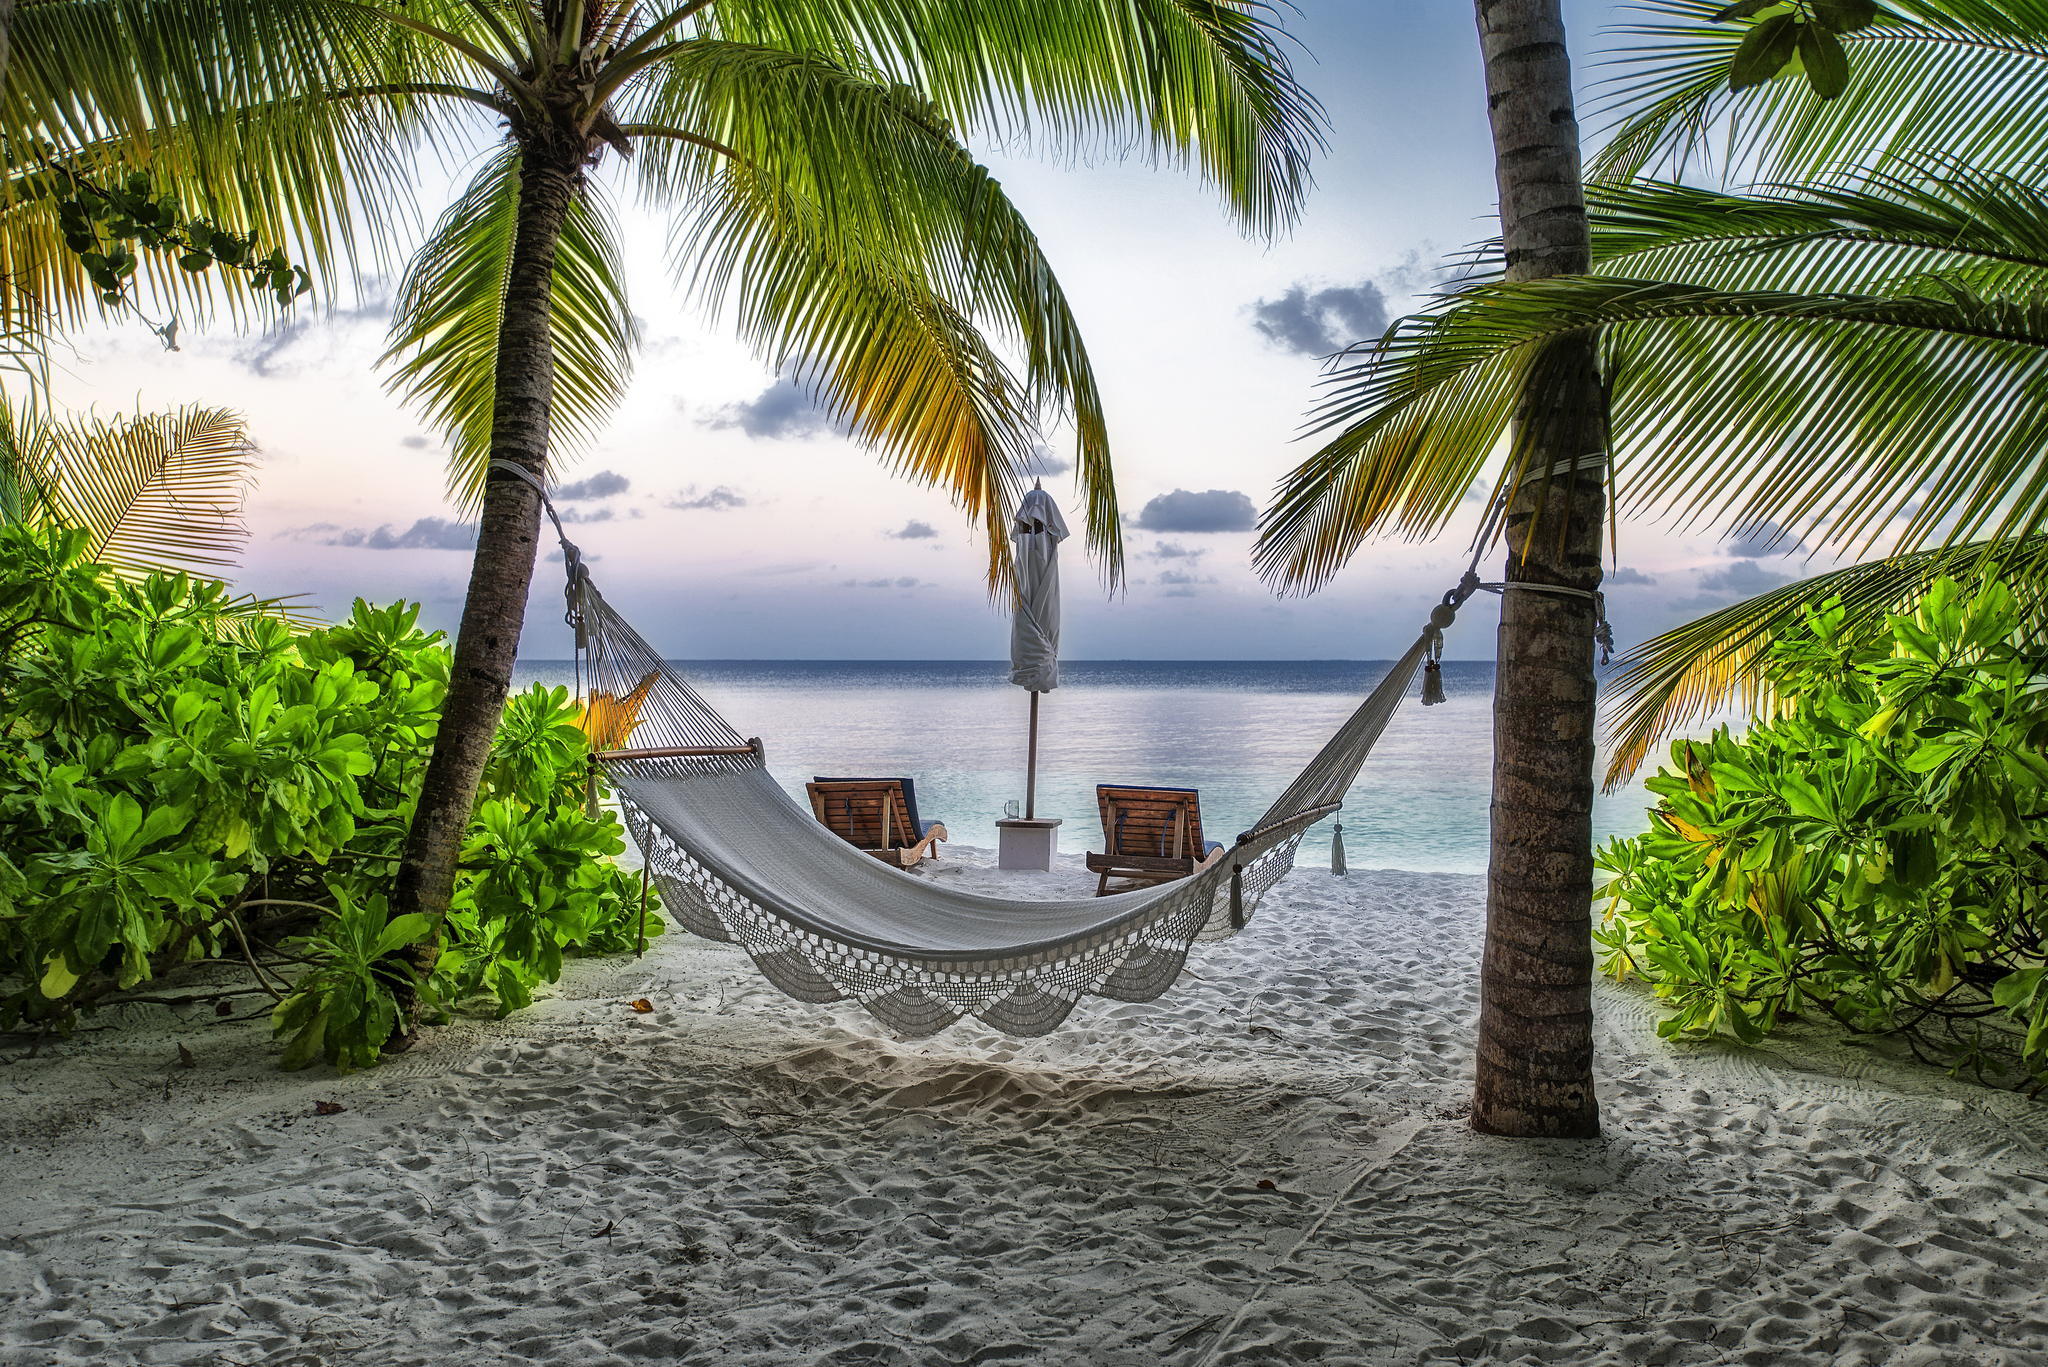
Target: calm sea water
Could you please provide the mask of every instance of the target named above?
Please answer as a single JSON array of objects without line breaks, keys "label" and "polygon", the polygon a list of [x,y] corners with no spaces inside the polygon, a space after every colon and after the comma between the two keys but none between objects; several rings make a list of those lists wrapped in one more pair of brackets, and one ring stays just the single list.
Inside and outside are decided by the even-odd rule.
[{"label": "calm sea water", "polygon": [[[1062,851],[1101,847],[1092,789],[1100,782],[1200,788],[1207,838],[1227,841],[1250,826],[1384,673],[1388,662],[1330,661],[1230,662],[1062,662],[1062,687],[1042,698],[1038,815],[1063,817]],[[680,668],[742,734],[763,736],[770,770],[801,802],[804,782],[817,775],[913,776],[923,817],[943,819],[956,842],[993,847],[1005,802],[1024,797],[1028,694],[1008,683],[1006,661],[699,661]],[[1348,857],[1353,866],[1456,872],[1483,872],[1486,860],[1492,663],[1447,661],[1445,705],[1423,708],[1412,698],[1394,719],[1348,796],[1341,816]],[[1647,795],[1638,787],[1600,798],[1595,816],[1598,838],[1641,830]],[[571,683],[569,661],[522,661],[519,682]],[[1329,826],[1316,827],[1304,848],[1304,862],[1328,860]]]}]

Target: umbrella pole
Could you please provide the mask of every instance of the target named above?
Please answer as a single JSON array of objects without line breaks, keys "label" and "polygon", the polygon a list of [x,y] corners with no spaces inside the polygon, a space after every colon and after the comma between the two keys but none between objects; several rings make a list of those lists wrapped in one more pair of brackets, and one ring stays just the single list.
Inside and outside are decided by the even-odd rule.
[{"label": "umbrella pole", "polygon": [[1029,739],[1028,743],[1027,786],[1025,809],[1025,819],[1035,819],[1035,789],[1040,693],[1034,690],[1030,694]]}]

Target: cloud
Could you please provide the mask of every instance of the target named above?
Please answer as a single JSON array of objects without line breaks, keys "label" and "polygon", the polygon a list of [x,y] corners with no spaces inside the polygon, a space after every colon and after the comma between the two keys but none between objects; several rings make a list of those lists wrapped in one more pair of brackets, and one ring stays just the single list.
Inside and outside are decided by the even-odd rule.
[{"label": "cloud", "polygon": [[615,518],[615,510],[608,508],[586,510],[570,509],[558,510],[564,524],[609,522]]},{"label": "cloud", "polygon": [[1075,468],[1073,460],[1054,454],[1048,447],[1037,443],[1032,451],[1028,464],[1032,474],[1043,477],[1052,477],[1068,473]]},{"label": "cloud", "polygon": [[1284,350],[1302,355],[1326,356],[1358,341],[1375,339],[1385,331],[1390,321],[1385,291],[1369,279],[1352,286],[1335,286],[1312,290],[1305,284],[1296,284],[1278,299],[1261,299],[1250,307],[1254,328],[1271,343]]},{"label": "cloud", "polygon": [[606,470],[596,472],[583,479],[558,486],[553,495],[556,502],[601,500],[627,491],[631,486],[628,478],[613,471]]},{"label": "cloud", "polygon": [[357,323],[389,324],[393,302],[387,281],[371,280],[364,283],[367,298],[354,307],[319,310],[307,308],[297,310],[259,336],[241,343],[228,357],[257,378],[289,377],[305,373],[318,357],[297,357],[293,354],[301,342],[314,338],[331,343],[342,327]]},{"label": "cloud", "polygon": [[383,524],[373,529],[348,528],[332,523],[317,523],[280,532],[279,537],[323,545],[376,550],[471,550],[476,546],[477,526],[427,516],[417,520],[404,531],[394,531],[391,524]]},{"label": "cloud", "polygon": [[1699,576],[1695,586],[1701,591],[1697,596],[1677,601],[1669,605],[1675,610],[1691,613],[1702,612],[1721,607],[1737,600],[1749,598],[1790,582],[1792,577],[1765,570],[1752,559],[1742,559],[1723,567],[1708,571]]},{"label": "cloud", "polygon": [[1628,567],[1616,567],[1606,573],[1603,580],[1603,587],[1654,586],[1657,582],[1656,577],[1636,569]]},{"label": "cloud", "polygon": [[914,576],[902,576],[894,578],[883,577],[864,580],[849,579],[842,582],[842,587],[869,589],[891,589],[906,590],[921,587],[922,581]]},{"label": "cloud", "polygon": [[1779,574],[1763,569],[1752,560],[1743,560],[1723,568],[1706,572],[1698,578],[1697,587],[1704,591],[1729,593],[1740,596],[1750,596],[1792,581],[1791,576]]},{"label": "cloud", "polygon": [[413,434],[400,439],[400,444],[403,448],[411,450],[422,450],[430,448],[433,444],[430,439],[422,435]]},{"label": "cloud", "polygon": [[885,534],[891,538],[905,540],[918,540],[935,538],[940,534],[932,524],[919,520],[911,519],[899,530]]},{"label": "cloud", "polygon": [[1725,553],[1733,557],[1751,559],[1772,555],[1787,555],[1805,549],[1802,541],[1775,522],[1762,521],[1730,537],[1724,547]]},{"label": "cloud", "polygon": [[1213,584],[1218,581],[1212,576],[1201,576],[1174,570],[1166,570],[1156,575],[1156,583],[1166,587],[1162,596],[1183,597],[1196,597],[1198,587]]},{"label": "cloud", "polygon": [[1178,489],[1151,499],[1140,512],[1134,524],[1141,529],[1158,532],[1201,533],[1248,531],[1254,527],[1255,511],[1249,497],[1242,492],[1211,489],[1202,493]]},{"label": "cloud", "polygon": [[782,379],[773,384],[752,400],[721,406],[699,420],[700,424],[715,430],[739,429],[749,436],[779,440],[802,438],[846,429],[816,404],[809,392],[794,380]]},{"label": "cloud", "polygon": [[1200,561],[1208,553],[1206,549],[1188,547],[1176,542],[1161,541],[1148,550],[1140,553],[1143,557],[1164,560],[1183,560],[1192,564]]},{"label": "cloud", "polygon": [[747,506],[749,501],[746,497],[730,487],[721,485],[700,493],[697,485],[692,484],[682,489],[678,495],[667,501],[666,507],[678,510],[723,512]]}]

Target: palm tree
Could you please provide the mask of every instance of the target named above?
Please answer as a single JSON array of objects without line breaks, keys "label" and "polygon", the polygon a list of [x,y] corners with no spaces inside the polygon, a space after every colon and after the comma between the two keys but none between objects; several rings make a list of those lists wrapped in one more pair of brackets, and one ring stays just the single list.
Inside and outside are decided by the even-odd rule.
[{"label": "palm tree", "polygon": [[[1104,421],[1085,349],[1057,281],[1026,224],[962,141],[964,133],[1037,134],[1075,151],[1107,140],[1198,168],[1250,230],[1274,230],[1296,212],[1320,116],[1293,80],[1280,34],[1258,0],[473,0],[132,0],[119,7],[49,0],[16,16],[16,73],[0,112],[10,142],[141,161],[270,237],[289,227],[305,260],[343,257],[385,217],[352,206],[400,204],[417,148],[491,145],[471,185],[441,218],[404,277],[392,339],[397,384],[451,439],[455,489],[482,522],[443,721],[418,802],[393,912],[445,910],[459,842],[507,688],[535,559],[540,504],[525,479],[490,476],[499,461],[545,479],[557,436],[592,431],[625,387],[634,335],[599,166],[632,162],[643,198],[675,213],[682,277],[907,477],[944,488],[991,531],[1003,522],[1044,416],[1072,421],[1090,538],[1112,583],[1120,572],[1118,522]],[[1007,575],[1003,537],[989,535],[992,585]]]},{"label": "palm tree", "polygon": [[[1759,649],[1816,597],[1843,592],[1855,623],[1874,629],[1939,575],[2048,583],[2032,538],[2048,525],[2048,191],[2040,177],[2048,146],[2048,7],[2034,0],[1919,7],[1844,37],[1854,62],[1849,88],[1831,101],[1791,77],[1731,93],[1727,67],[1745,29],[1708,21],[1715,5],[1659,0],[1666,21],[1630,30],[1655,40],[1632,51],[1620,94],[1628,111],[1600,163],[1615,171],[1697,161],[1709,129],[1732,137],[1738,158],[1799,180],[1726,190],[1642,179],[1592,187],[1593,259],[1589,275],[1531,283],[1487,279],[1453,294],[1437,312],[1402,322],[1337,376],[1329,416],[1347,429],[1294,472],[1268,523],[1261,553],[1276,571],[1306,573],[1341,562],[1370,527],[1352,512],[1368,489],[1408,531],[1441,527],[1511,421],[1513,389],[1560,336],[1598,336],[1612,393],[1617,508],[1751,534],[1773,527],[1810,545],[1890,558],[1766,593],[1665,634],[1627,656],[1612,695],[1610,783],[1627,776],[1660,736],[1734,697],[1769,706]],[[1982,102],[1953,100],[1957,87],[1983,93]],[[1867,166],[1837,164],[1865,148]]]},{"label": "palm tree", "polygon": [[[1514,398],[1514,480],[1504,499],[1508,583],[1575,590],[1505,592],[1499,631],[1491,844],[1473,1123],[1483,1132],[1528,1137],[1582,1137],[1599,1132],[1590,1036],[1594,614],[1590,595],[1600,582],[1604,487],[1596,469],[1582,468],[1606,448],[1605,398],[1591,340],[1567,336],[1546,347]],[[1586,270],[1589,252],[1571,74],[1558,0],[1477,0],[1506,262],[1511,279],[1534,281]]]}]

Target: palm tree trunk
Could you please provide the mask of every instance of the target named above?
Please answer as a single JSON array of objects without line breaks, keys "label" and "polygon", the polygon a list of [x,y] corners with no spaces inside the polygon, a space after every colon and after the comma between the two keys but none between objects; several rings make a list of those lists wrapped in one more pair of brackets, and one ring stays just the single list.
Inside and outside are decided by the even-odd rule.
[{"label": "palm tree trunk", "polygon": [[[424,777],[394,891],[393,914],[417,911],[439,918],[449,906],[460,848],[473,811],[477,790],[509,689],[536,555],[541,503],[533,487],[518,478],[494,473],[485,485],[478,540],[435,747]],[[542,476],[545,470],[554,381],[550,299],[557,248],[567,213],[582,184],[582,151],[565,138],[530,141],[522,158],[519,203],[498,344],[490,455]]]},{"label": "palm tree trunk", "polygon": [[[1491,847],[1473,1124],[1482,1132],[1527,1137],[1591,1137],[1600,1128],[1592,1074],[1591,814],[1595,739],[1594,606],[1588,597],[1512,589],[1504,594],[1498,642]],[[1591,258],[1570,69],[1559,0],[1475,0],[1485,64],[1508,277],[1523,280],[1586,272]],[[1594,590],[1600,582],[1605,471],[1576,467],[1606,447],[1606,401],[1593,340],[1589,337],[1555,341],[1537,362],[1518,409],[1514,433],[1524,476],[1509,508],[1507,581]]]}]

